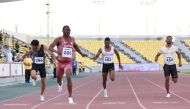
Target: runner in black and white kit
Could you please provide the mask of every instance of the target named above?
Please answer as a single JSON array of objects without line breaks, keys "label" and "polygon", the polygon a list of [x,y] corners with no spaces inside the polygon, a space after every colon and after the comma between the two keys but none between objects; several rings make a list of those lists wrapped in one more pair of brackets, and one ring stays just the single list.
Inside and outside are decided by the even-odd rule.
[{"label": "runner in black and white kit", "polygon": [[110,78],[113,82],[115,79],[114,63],[113,61],[114,53],[115,53],[118,59],[119,64],[119,68],[122,68],[121,61],[120,62],[120,57],[119,53],[114,47],[110,45],[110,38],[108,37],[104,39],[106,40],[104,41],[105,45],[104,47],[100,48],[96,55],[93,59],[94,60],[95,60],[100,56],[98,55],[102,54],[103,60],[102,74],[103,80],[104,96],[104,97],[108,97],[108,93],[106,87],[108,72],[110,77]]},{"label": "runner in black and white kit", "polygon": [[171,95],[169,91],[169,89],[170,83],[169,85],[170,76],[170,74],[174,83],[177,83],[177,79],[178,77],[175,61],[175,52],[177,55],[179,60],[179,64],[180,68],[182,66],[181,61],[181,57],[178,47],[174,46],[172,43],[172,38],[173,40],[172,36],[167,36],[166,40],[166,44],[165,46],[160,48],[160,50],[157,54],[155,58],[155,62],[157,62],[158,58],[161,54],[164,54],[164,61],[165,63],[163,69],[164,69],[165,79],[165,86],[167,93],[166,97],[171,97]]},{"label": "runner in black and white kit", "polygon": [[31,43],[31,50],[26,52],[27,53],[23,56],[23,60],[26,56],[31,56],[32,60],[33,60],[31,72],[31,76],[33,80],[33,86],[36,86],[36,82],[37,76],[36,78],[36,73],[39,71],[41,79],[41,88],[40,101],[44,101],[45,100],[44,95],[44,93],[46,85],[46,77],[45,62],[45,52],[47,52],[52,55],[53,53],[48,50],[48,47],[42,44],[41,43],[40,45],[38,40],[32,40]]}]

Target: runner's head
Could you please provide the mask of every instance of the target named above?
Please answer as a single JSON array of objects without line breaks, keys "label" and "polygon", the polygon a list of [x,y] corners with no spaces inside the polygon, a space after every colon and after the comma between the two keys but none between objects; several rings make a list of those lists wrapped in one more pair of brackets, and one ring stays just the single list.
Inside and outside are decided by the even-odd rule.
[{"label": "runner's head", "polygon": [[106,49],[107,48],[109,48],[110,44],[110,38],[108,37],[106,37],[104,41]]},{"label": "runner's head", "polygon": [[32,40],[31,42],[31,46],[32,50],[37,51],[39,46],[39,41],[35,39],[36,40]]},{"label": "runner's head", "polygon": [[167,44],[172,44],[172,40],[173,40],[172,36],[167,36],[165,41],[166,41]]},{"label": "runner's head", "polygon": [[71,31],[69,26],[67,25],[65,25],[62,30],[64,36],[69,37],[70,35],[70,31]]}]

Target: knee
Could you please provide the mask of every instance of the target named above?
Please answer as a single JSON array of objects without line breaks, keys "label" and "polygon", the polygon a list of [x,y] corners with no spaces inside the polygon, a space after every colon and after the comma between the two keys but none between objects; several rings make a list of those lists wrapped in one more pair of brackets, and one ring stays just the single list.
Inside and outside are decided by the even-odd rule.
[{"label": "knee", "polygon": [[34,78],[32,79],[36,78],[36,71],[32,70],[31,73],[31,78]]},{"label": "knee", "polygon": [[170,78],[168,75],[166,78],[165,76],[165,81],[169,82]]},{"label": "knee", "polygon": [[103,79],[103,83],[106,83],[105,79],[104,81]]},{"label": "knee", "polygon": [[66,75],[67,74],[71,74],[72,73],[72,69],[70,68],[69,68],[65,70]]},{"label": "knee", "polygon": [[67,80],[71,80],[71,76],[67,76]]},{"label": "knee", "polygon": [[165,83],[168,84],[169,84],[169,80],[166,80]]},{"label": "knee", "polygon": [[103,82],[106,82],[107,80],[108,79],[104,77],[103,80]]},{"label": "knee", "polygon": [[107,78],[103,78],[103,83],[106,83],[107,82]]},{"label": "knee", "polygon": [[46,84],[45,81],[44,83],[43,81],[42,84],[45,88]]},{"label": "knee", "polygon": [[71,80],[71,74],[67,74],[66,77],[68,82],[72,81]]},{"label": "knee", "polygon": [[46,84],[46,80],[43,80],[42,78],[41,82],[44,87]]},{"label": "knee", "polygon": [[169,79],[166,79],[165,82],[165,84],[169,84]]},{"label": "knee", "polygon": [[72,84],[72,80],[71,79],[67,79],[67,84]]}]

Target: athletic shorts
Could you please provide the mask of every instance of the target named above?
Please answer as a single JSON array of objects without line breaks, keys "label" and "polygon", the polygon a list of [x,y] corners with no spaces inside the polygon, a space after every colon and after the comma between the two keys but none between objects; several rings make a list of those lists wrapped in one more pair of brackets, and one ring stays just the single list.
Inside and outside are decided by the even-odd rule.
[{"label": "athletic shorts", "polygon": [[46,75],[45,64],[41,65],[36,64],[32,64],[32,70],[35,70],[37,73],[39,71],[41,79],[42,78],[46,78]]},{"label": "athletic shorts", "polygon": [[177,69],[175,64],[173,65],[169,65],[165,64],[164,67],[163,66],[165,76],[170,76],[171,74],[172,78],[178,78]]},{"label": "athletic shorts", "polygon": [[111,71],[111,70],[115,70],[114,65],[114,63],[111,63],[107,64],[103,63],[102,71],[103,73],[107,73]]},{"label": "athletic shorts", "polygon": [[66,71],[67,73],[68,69],[69,71],[70,69],[72,74],[72,61],[70,62],[63,62],[65,63],[61,62],[58,61],[58,63],[56,71],[58,77],[62,77]]}]

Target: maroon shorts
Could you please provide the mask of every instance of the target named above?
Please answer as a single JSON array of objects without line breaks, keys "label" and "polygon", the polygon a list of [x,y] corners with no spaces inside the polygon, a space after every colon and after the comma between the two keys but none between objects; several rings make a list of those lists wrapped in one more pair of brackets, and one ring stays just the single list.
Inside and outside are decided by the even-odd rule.
[{"label": "maroon shorts", "polygon": [[[59,62],[58,60],[58,65],[56,71],[58,77],[62,77],[64,74],[65,73],[72,73],[72,65],[72,61],[66,62],[62,63],[64,62]],[[70,70],[71,72],[67,72]]]}]

